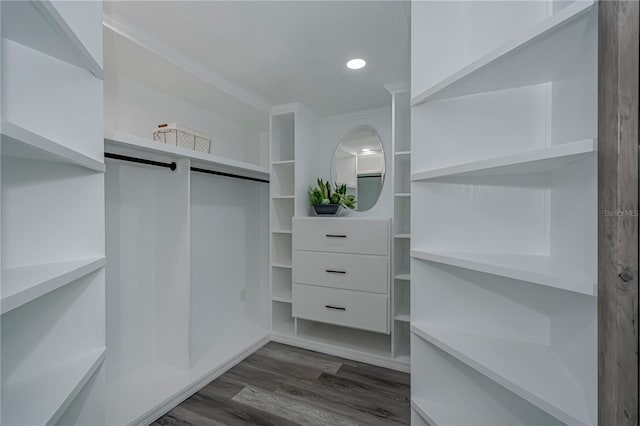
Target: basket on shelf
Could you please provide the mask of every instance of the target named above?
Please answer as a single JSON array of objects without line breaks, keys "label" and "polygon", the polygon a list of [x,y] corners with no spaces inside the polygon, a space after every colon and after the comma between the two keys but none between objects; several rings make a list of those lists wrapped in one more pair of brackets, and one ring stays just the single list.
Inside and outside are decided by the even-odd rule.
[{"label": "basket on shelf", "polygon": [[182,147],[201,152],[211,153],[211,139],[188,128],[181,126],[176,123],[167,123],[163,124],[159,124],[155,129],[153,135],[155,141],[161,142],[170,145]]}]

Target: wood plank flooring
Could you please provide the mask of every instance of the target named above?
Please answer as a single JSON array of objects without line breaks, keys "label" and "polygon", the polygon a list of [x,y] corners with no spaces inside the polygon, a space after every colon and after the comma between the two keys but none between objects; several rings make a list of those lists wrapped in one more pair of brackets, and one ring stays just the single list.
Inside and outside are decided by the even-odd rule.
[{"label": "wood plank flooring", "polygon": [[238,425],[280,426],[307,425],[311,426],[404,425],[410,424],[410,378],[408,374],[281,344],[271,342],[215,380],[155,422],[152,426],[195,425],[201,426]]}]

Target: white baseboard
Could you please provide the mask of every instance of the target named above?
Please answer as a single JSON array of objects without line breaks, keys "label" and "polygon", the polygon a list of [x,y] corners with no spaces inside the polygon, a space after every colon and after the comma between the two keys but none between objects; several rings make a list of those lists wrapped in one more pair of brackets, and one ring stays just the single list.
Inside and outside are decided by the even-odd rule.
[{"label": "white baseboard", "polygon": [[409,373],[411,365],[405,362],[381,356],[369,354],[365,352],[349,349],[339,346],[318,342],[308,339],[299,338],[294,336],[289,336],[277,333],[271,334],[271,340],[276,342],[290,345],[335,356],[369,364],[381,367]]},{"label": "white baseboard", "polygon": [[130,426],[148,426],[191,396],[196,393],[206,385],[220,376],[246,358],[266,344],[271,340],[269,334],[249,346],[245,350],[241,351],[234,356],[230,358],[222,364],[215,367],[207,374],[195,380],[142,416],[130,423]]},{"label": "white baseboard", "polygon": [[280,334],[272,334],[261,338],[220,365],[216,366],[207,374],[195,380],[140,417],[131,422],[129,426],[148,426],[214,380],[236,365],[266,344],[271,341],[294,346],[339,357],[395,370],[405,372],[410,372],[410,365],[404,362],[338,346]]}]

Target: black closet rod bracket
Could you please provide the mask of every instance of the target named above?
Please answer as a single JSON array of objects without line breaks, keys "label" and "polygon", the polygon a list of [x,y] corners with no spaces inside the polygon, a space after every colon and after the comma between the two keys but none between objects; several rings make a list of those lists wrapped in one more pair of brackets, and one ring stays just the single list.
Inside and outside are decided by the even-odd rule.
[{"label": "black closet rod bracket", "polygon": [[235,174],[216,171],[193,167],[191,167],[191,171],[199,172],[204,173],[234,178],[265,183],[269,183],[270,181],[266,179],[263,179],[245,176]]},{"label": "black closet rod bracket", "polygon": [[175,171],[177,167],[176,162],[167,163],[128,156],[116,154],[108,153],[104,152],[104,157],[119,160],[133,162],[143,164],[169,168],[170,170]]}]

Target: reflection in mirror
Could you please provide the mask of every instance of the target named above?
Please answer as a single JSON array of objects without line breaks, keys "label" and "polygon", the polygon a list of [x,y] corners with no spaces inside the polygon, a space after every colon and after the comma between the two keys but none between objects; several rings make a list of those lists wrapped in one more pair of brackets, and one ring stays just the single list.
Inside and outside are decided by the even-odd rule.
[{"label": "reflection in mirror", "polygon": [[353,130],[342,139],[335,152],[333,164],[333,172],[334,182],[340,185],[345,184],[347,188],[347,194],[352,194],[356,196],[357,204],[356,211],[365,211],[371,209],[377,202],[383,186],[385,173],[385,164],[384,153],[380,139],[374,128],[370,126],[362,126]]}]

